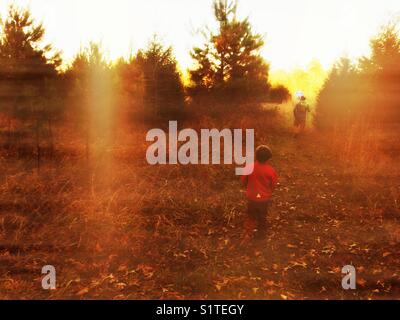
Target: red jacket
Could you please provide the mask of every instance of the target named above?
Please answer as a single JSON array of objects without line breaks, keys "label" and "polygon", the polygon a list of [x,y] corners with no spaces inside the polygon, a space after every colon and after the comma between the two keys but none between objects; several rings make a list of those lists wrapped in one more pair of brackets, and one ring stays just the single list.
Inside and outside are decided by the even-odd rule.
[{"label": "red jacket", "polygon": [[[272,196],[274,190],[278,182],[278,176],[274,168],[267,163],[263,164],[255,161],[253,172],[247,175],[241,177],[243,183],[247,188],[247,196],[248,200],[258,202],[265,202],[269,200]],[[249,168],[249,172],[251,171]]]}]

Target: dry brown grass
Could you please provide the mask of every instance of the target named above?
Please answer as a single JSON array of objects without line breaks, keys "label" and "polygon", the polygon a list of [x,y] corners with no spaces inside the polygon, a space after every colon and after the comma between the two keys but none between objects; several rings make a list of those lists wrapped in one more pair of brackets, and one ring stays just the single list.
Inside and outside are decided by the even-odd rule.
[{"label": "dry brown grass", "polygon": [[[85,160],[83,144],[68,130],[60,130],[63,134],[56,147],[60,154],[55,163],[48,160],[37,174],[33,159],[14,157],[3,153],[0,164],[0,297],[4,299],[20,298],[47,299],[185,299],[228,299],[393,298],[400,298],[399,277],[397,273],[399,242],[393,236],[393,229],[398,228],[398,175],[387,167],[379,171],[379,175],[368,174],[350,166],[332,138],[311,133],[296,141],[289,130],[277,125],[278,120],[260,111],[256,116],[244,113],[239,116],[231,115],[221,119],[210,116],[182,123],[182,127],[203,128],[256,128],[257,143],[270,143],[275,153],[273,163],[281,175],[281,180],[269,218],[270,229],[267,241],[242,248],[238,246],[244,218],[245,204],[238,180],[232,166],[177,166],[149,167],[145,161],[145,135],[148,128],[136,124],[124,130],[118,130],[113,148],[96,147],[89,162]],[[359,272],[359,289],[353,293],[341,290],[341,267],[353,263]],[[41,266],[52,263],[57,269],[58,290],[48,292],[41,289]],[[349,153],[354,148],[356,135],[342,139]],[[370,168],[369,160],[360,165]],[[381,174],[391,175],[391,179],[382,178]]]}]

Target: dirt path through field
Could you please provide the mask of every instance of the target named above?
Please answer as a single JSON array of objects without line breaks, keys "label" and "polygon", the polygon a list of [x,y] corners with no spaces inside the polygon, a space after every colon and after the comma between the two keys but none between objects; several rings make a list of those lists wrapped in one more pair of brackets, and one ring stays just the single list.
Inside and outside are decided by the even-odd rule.
[{"label": "dirt path through field", "polygon": [[[376,190],[373,179],[367,184],[348,172],[344,164],[338,162],[326,141],[312,134],[296,140],[288,133],[270,138],[275,153],[274,164],[280,174],[280,182],[268,220],[269,232],[266,241],[239,248],[245,209],[245,201],[239,191],[240,185],[231,168],[213,167],[149,167],[129,156],[129,150],[104,148],[86,169],[80,164],[53,168],[39,176],[8,171],[3,174],[0,214],[2,235],[0,250],[1,272],[0,285],[3,298],[24,298],[165,299],[235,299],[386,298],[400,297],[398,268],[400,247],[392,232],[400,225],[391,208],[392,199],[386,190]],[[52,263],[57,269],[57,291],[47,292],[41,288],[41,266]],[[357,268],[357,291],[345,292],[341,286],[341,268],[350,263]],[[399,188],[393,181],[387,188]]]}]

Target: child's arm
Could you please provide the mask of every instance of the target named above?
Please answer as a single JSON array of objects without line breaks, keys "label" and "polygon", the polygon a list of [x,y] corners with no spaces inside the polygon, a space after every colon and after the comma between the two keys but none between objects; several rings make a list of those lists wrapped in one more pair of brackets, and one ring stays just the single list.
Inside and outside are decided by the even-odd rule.
[{"label": "child's arm", "polygon": [[271,171],[271,187],[273,191],[276,187],[278,183],[279,179],[279,178],[275,170],[273,168]]}]

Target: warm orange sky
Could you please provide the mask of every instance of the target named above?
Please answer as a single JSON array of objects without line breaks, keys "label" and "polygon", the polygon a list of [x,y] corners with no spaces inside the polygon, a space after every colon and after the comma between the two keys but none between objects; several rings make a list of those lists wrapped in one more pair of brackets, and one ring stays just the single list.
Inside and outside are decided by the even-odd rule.
[{"label": "warm orange sky", "polygon": [[[131,49],[136,50],[146,45],[147,41],[156,33],[168,44],[172,44],[181,67],[185,68],[191,65],[189,52],[192,47],[201,43],[202,39],[196,32],[206,25],[213,26],[212,8],[212,0],[38,0],[24,0],[6,1],[0,2],[0,9],[3,14],[8,3],[14,2],[20,5],[29,6],[37,19],[43,21],[47,31],[47,40],[63,51],[64,57],[68,60],[77,52],[82,44],[87,44],[89,40],[100,41],[111,59],[128,54]],[[380,25],[400,14],[400,0],[240,0],[239,5],[239,13],[241,17],[249,16],[255,31],[265,35],[266,45],[262,53],[271,63],[272,70],[289,69],[298,66],[303,67],[316,58],[327,68],[341,55],[353,57],[368,53],[368,39],[378,31]]]}]

